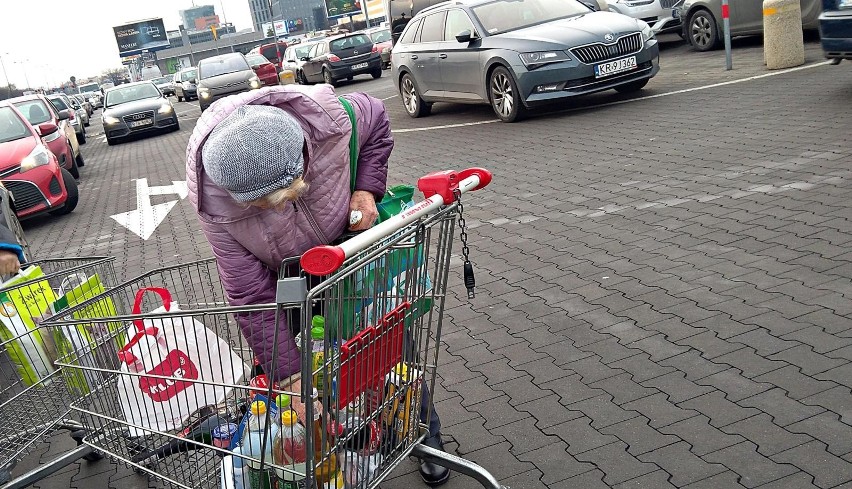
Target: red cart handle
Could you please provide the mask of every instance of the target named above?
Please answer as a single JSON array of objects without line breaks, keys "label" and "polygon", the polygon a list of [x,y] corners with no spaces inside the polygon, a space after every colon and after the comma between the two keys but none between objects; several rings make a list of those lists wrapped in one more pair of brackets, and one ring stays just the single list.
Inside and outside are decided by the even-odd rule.
[{"label": "red cart handle", "polygon": [[[130,350],[135,345],[146,335],[156,336],[160,330],[156,326],[145,327],[143,320],[138,319],[133,321],[137,331],[132,339],[123,347],[117,353],[119,359],[123,362],[128,364],[133,363],[136,359]],[[167,289],[159,287],[145,287],[137,291],[132,311],[133,315],[141,314],[141,305],[145,292],[153,292],[159,295],[166,311],[170,310],[172,299],[170,292]]]},{"label": "red cart handle", "polygon": [[471,168],[458,172],[450,170],[432,173],[420,178],[417,185],[426,198],[408,209],[336,246],[317,246],[304,253],[300,260],[301,267],[306,273],[317,276],[328,275],[338,270],[347,259],[416,220],[437,210],[441,207],[456,202],[456,192],[463,193],[480,189],[488,185],[492,179],[492,173],[483,168]]}]

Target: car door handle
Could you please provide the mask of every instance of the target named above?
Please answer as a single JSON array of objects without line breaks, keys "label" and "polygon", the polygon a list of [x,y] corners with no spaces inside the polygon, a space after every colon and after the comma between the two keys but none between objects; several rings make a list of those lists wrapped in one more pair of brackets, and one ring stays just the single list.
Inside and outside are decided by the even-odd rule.
[{"label": "car door handle", "polygon": [[418,56],[416,55],[411,55],[411,59],[414,60],[418,59]]},{"label": "car door handle", "polygon": [[440,54],[439,57],[441,59],[445,59],[447,58],[447,54]]}]

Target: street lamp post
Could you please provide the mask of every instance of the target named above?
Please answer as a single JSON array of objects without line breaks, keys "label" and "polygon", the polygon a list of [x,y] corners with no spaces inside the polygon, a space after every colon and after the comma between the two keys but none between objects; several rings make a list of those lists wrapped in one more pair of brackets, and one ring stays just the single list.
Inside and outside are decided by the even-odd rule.
[{"label": "street lamp post", "polygon": [[3,61],[2,56],[0,56],[0,66],[2,66],[3,71],[5,79],[6,79],[8,94],[7,93],[8,98],[11,98],[11,94],[12,92],[11,87],[11,83],[9,79],[5,68],[5,64]]},{"label": "street lamp post", "polygon": [[[220,6],[222,10],[222,12],[224,23],[227,26],[228,25],[227,18],[223,2],[220,0]],[[230,35],[228,36],[230,48],[232,53],[235,52],[233,41],[233,37],[234,36]],[[226,31],[227,31],[227,27],[226,26]],[[226,32],[226,34],[230,34],[228,33]]]},{"label": "street lamp post", "polygon": [[25,63],[30,61],[27,59],[20,61],[14,61],[13,63],[21,65],[23,73],[24,73],[25,79],[27,85],[27,89],[31,89],[26,69],[26,65]]}]

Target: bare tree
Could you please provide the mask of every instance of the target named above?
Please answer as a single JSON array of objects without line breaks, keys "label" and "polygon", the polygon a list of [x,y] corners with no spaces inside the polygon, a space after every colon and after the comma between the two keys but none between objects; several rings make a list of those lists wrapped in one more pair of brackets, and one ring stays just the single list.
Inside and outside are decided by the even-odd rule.
[{"label": "bare tree", "polygon": [[117,85],[121,83],[127,75],[127,70],[124,68],[111,68],[103,72],[103,76],[107,78],[115,84]]}]

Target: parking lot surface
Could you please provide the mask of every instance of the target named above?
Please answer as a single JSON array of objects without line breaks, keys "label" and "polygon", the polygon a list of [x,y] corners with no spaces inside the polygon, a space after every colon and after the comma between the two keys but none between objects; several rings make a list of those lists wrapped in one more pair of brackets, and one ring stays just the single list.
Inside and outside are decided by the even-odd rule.
[{"label": "parking lot surface", "polygon": [[[595,95],[515,124],[498,124],[488,107],[436,105],[432,117],[414,120],[405,116],[390,79],[344,83],[338,91],[365,91],[385,100],[396,136],[389,181],[414,183],[417,177],[434,170],[485,166],[496,175],[491,187],[465,198],[477,284],[476,300],[465,299],[459,263],[453,266],[435,399],[444,425],[446,448],[488,468],[505,485],[514,489],[561,488],[851,488],[852,484],[852,138],[852,72],[848,63],[835,67],[823,64],[816,44],[807,44],[807,66],[782,73],[764,71],[759,40],[742,40],[735,43],[733,72],[724,72],[724,52],[693,53],[677,42],[662,49],[662,71],[634,101],[613,92]],[[160,266],[212,256],[194,215],[181,193],[185,146],[199,112],[196,104],[177,103],[182,131],[110,147],[91,133],[80,181],[80,206],[66,218],[41,218],[24,223],[35,256],[115,255],[117,270],[127,278]],[[40,488],[157,487],[156,483],[110,461],[75,464],[35,485]],[[150,205],[178,201],[155,228],[143,239],[111,217],[137,209],[137,189],[171,185],[173,190],[150,196]],[[421,487],[415,462],[404,463],[382,487],[386,489]],[[22,464],[20,470],[51,459],[74,444],[61,434]],[[445,488],[478,488],[472,480],[455,475]]]}]

